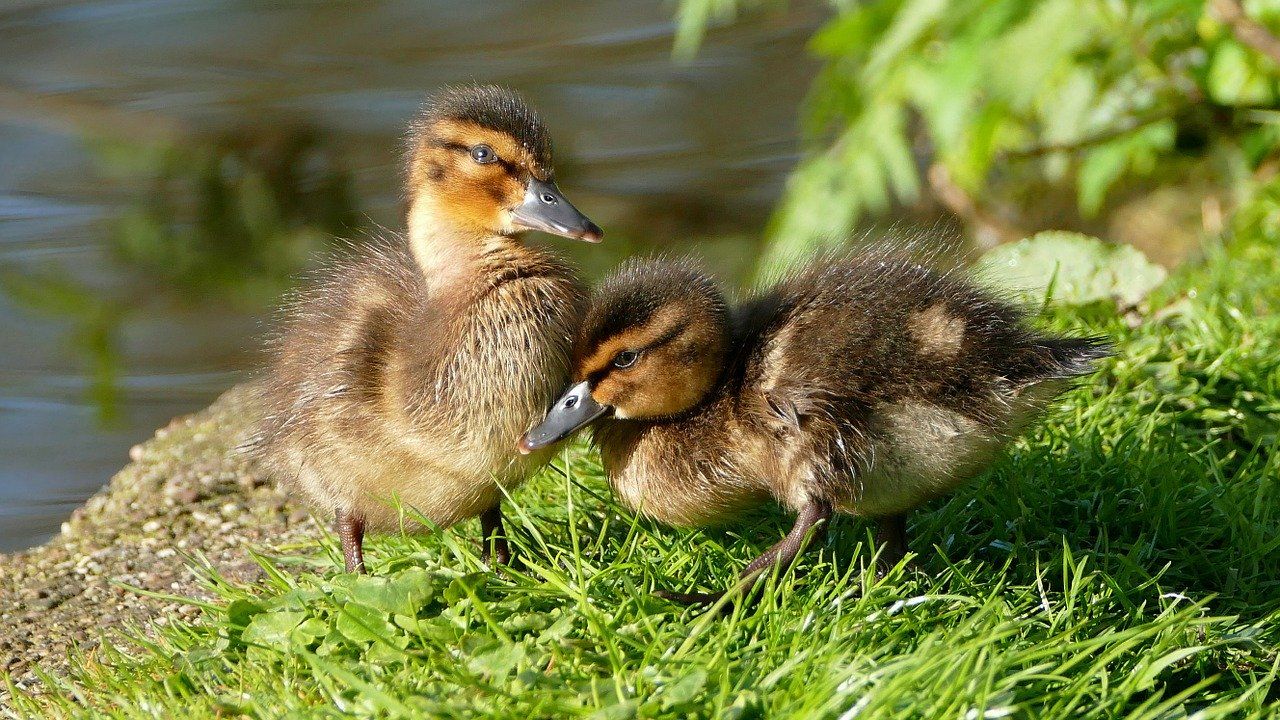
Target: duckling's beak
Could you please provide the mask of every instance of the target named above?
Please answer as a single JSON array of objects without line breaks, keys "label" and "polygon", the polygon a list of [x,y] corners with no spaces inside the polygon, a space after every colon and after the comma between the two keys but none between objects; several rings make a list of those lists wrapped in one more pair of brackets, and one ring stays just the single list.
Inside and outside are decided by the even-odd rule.
[{"label": "duckling's beak", "polygon": [[545,447],[561,440],[600,417],[612,411],[611,407],[602,405],[595,401],[591,394],[588,382],[584,381],[570,388],[558,399],[546,416],[541,424],[525,433],[518,442],[518,449],[523,454]]},{"label": "duckling's beak", "polygon": [[517,227],[536,230],[598,244],[603,238],[603,230],[579,211],[564,197],[554,181],[531,178],[522,204],[511,211],[513,223]]}]

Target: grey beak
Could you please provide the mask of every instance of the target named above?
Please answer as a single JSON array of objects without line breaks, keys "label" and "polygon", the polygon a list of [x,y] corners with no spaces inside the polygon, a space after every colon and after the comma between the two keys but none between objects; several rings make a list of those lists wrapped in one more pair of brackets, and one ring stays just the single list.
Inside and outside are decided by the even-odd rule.
[{"label": "grey beak", "polygon": [[566,199],[553,181],[544,181],[531,178],[522,204],[512,211],[513,222],[519,227],[541,231],[574,239],[597,243],[603,239],[603,230],[579,211]]},{"label": "grey beak", "polygon": [[525,433],[519,441],[518,448],[523,455],[559,441],[607,413],[613,411],[611,407],[599,404],[592,398],[588,382],[584,381],[568,389],[555,403],[541,424]]}]

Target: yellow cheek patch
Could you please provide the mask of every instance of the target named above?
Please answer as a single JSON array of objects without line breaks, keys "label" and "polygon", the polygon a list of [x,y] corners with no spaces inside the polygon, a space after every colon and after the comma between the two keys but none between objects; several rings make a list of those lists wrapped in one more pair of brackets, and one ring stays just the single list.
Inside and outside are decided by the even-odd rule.
[{"label": "yellow cheek patch", "polygon": [[630,392],[630,384],[614,377],[606,376],[596,386],[592,391],[592,397],[600,404],[611,406],[615,406]]},{"label": "yellow cheek patch", "polygon": [[503,225],[499,214],[505,209],[515,207],[523,201],[525,190],[522,182],[511,176],[498,164],[486,165],[475,164],[466,154],[447,148],[427,146],[421,150],[412,169],[411,182],[415,188],[428,187],[434,210],[460,226],[491,231]]},{"label": "yellow cheek patch", "polygon": [[668,416],[684,411],[698,402],[705,393],[710,383],[713,370],[704,363],[689,365],[674,357],[670,346],[664,346],[631,370],[616,370],[602,378],[591,393],[597,402],[614,407],[618,417],[645,418]]},{"label": "yellow cheek patch", "polygon": [[948,313],[944,304],[938,303],[924,310],[915,313],[908,319],[908,325],[919,346],[921,353],[943,359],[952,359],[959,354],[965,337],[966,325],[964,320]]},{"label": "yellow cheek patch", "polygon": [[688,397],[687,386],[679,385],[670,388],[668,383],[649,382],[641,384],[628,400],[627,405],[633,409],[631,415],[645,417],[657,417],[675,414],[689,407],[693,401]]},{"label": "yellow cheek patch", "polygon": [[456,225],[487,230],[498,225],[497,217],[500,207],[483,189],[475,187],[473,183],[460,183],[456,182],[451,184],[449,191],[441,194],[440,198],[444,202],[438,202],[437,206],[440,212],[449,216]]}]

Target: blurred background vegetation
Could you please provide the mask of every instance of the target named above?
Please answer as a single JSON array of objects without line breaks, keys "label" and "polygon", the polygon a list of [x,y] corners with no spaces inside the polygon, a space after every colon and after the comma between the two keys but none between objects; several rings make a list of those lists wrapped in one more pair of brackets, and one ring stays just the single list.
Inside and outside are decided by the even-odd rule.
[{"label": "blurred background vegetation", "polygon": [[[1045,227],[1075,228],[1134,245],[1170,266],[1196,250],[1202,237],[1219,235],[1227,218],[1275,181],[1277,170],[1277,65],[1280,61],[1280,2],[1221,0],[868,0],[831,3],[833,16],[811,37],[808,48],[822,63],[800,113],[806,149],[767,228],[770,257],[785,257],[819,244],[840,241],[862,221],[903,210],[927,212],[937,204],[958,215],[980,247],[1018,238]],[[708,27],[744,12],[787,12],[787,4],[754,0],[682,0],[676,53],[691,58]]]},{"label": "blurred background vegetation", "polygon": [[0,456],[0,550],[35,542],[123,462],[123,450],[174,414],[198,408],[254,366],[262,324],[282,291],[336,237],[355,240],[402,224],[398,135],[424,91],[460,79],[505,82],[527,93],[547,118],[557,140],[557,164],[565,191],[609,231],[608,243],[592,249],[555,243],[594,275],[632,253],[653,249],[700,254],[720,275],[740,281],[814,248],[889,227],[983,250],[1047,230],[1070,230],[1136,248],[1168,269],[1242,233],[1274,246],[1279,232],[1280,1],[1162,0],[681,0],[673,4],[609,0],[582,7],[545,1],[324,4],[249,6],[206,0],[144,4],[24,0],[0,11],[0,334]]}]

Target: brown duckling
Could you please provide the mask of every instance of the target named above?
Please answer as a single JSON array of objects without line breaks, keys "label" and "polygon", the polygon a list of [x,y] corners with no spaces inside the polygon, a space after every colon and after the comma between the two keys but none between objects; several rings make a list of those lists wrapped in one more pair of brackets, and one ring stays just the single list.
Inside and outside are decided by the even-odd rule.
[{"label": "brown duckling", "polygon": [[[1087,373],[1110,349],[1102,339],[1052,336],[1029,328],[1027,313],[954,272],[939,272],[888,252],[820,258],[731,311],[715,283],[685,263],[661,261],[630,262],[597,289],[574,344],[573,384],[550,410],[544,422],[521,438],[521,450],[534,452],[599,419],[594,434],[612,487],[623,504],[662,522],[683,527],[726,523],[747,508],[771,498],[798,516],[790,533],[742,571],[743,588],[776,563],[787,567],[804,546],[807,534],[836,511],[877,519],[882,566],[896,564],[907,553],[906,513],[981,472],[1072,378]],[[712,602],[723,593],[663,594],[687,602]]]},{"label": "brown duckling", "polygon": [[441,527],[480,515],[486,560],[492,547],[500,563],[510,557],[501,533],[501,497],[546,458],[520,456],[514,440],[537,423],[568,379],[571,340],[585,302],[585,291],[572,268],[553,254],[524,245],[514,234],[527,228],[598,243],[603,232],[564,198],[553,177],[551,138],[538,116],[512,91],[490,85],[445,89],[427,100],[408,134],[408,233],[371,241],[323,270],[319,281],[287,309],[264,388],[269,414],[250,445],[279,479],[293,482],[313,503],[335,513],[347,571],[364,572],[362,541],[366,530],[391,530],[403,525],[394,498]]}]

